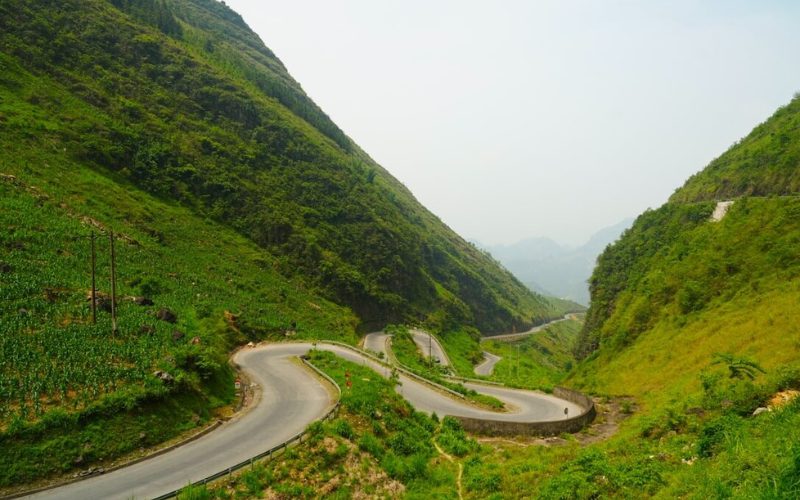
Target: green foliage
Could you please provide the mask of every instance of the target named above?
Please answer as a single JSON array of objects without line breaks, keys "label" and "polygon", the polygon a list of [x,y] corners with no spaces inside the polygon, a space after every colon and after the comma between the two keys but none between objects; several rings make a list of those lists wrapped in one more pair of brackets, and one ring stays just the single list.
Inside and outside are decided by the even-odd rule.
[{"label": "green foliage", "polygon": [[503,358],[495,366],[492,374],[489,378],[511,386],[536,389],[549,390],[563,381],[575,361],[573,350],[582,325],[579,321],[569,320],[556,323],[537,333],[512,342],[488,339],[481,344],[483,349]]},{"label": "green foliage", "polygon": [[730,378],[753,380],[758,373],[767,373],[754,361],[749,359],[736,357],[728,353],[716,353],[713,364],[724,364],[728,369]]},{"label": "green foliage", "polygon": [[0,120],[3,124],[4,171],[20,175],[23,165],[31,179],[49,178],[67,160],[81,170],[92,169],[132,189],[139,188],[234,229],[277,257],[271,264],[281,273],[299,278],[328,298],[353,308],[367,328],[389,321],[422,319],[439,327],[455,328],[467,323],[492,332],[550,317],[552,307],[443,225],[399,183],[358,149],[304,93],[279,61],[229,8],[214,0],[114,0],[26,2],[15,0],[0,5],[0,65],[3,77],[0,87]]},{"label": "green foliage", "polygon": [[194,486],[192,485],[188,485],[179,492],[178,497],[177,495],[178,500],[211,500],[213,497],[205,485]]},{"label": "green foliage", "polygon": [[671,202],[690,202],[704,200],[720,200],[737,198],[745,196],[793,195],[800,192],[800,172],[797,168],[800,158],[800,99],[796,96],[789,104],[778,109],[773,116],[758,126],[746,137],[734,144],[728,151],[713,161],[701,172],[693,176],[669,198]]},{"label": "green foliage", "polygon": [[468,437],[457,419],[448,416],[443,419],[436,437],[436,440],[439,444],[447,453],[460,457],[464,457],[469,453],[477,451],[478,445],[474,439]]},{"label": "green foliage", "polygon": [[[168,439],[195,426],[194,418],[233,400],[232,375],[226,361],[229,348],[250,338],[256,326],[260,337],[281,334],[295,320],[300,337],[340,336],[343,340],[354,340],[354,322],[349,313],[303,290],[264,265],[265,256],[256,247],[228,229],[197,218],[185,209],[168,206],[144,194],[129,191],[90,171],[69,169],[35,188],[17,179],[0,180],[0,224],[7,229],[0,233],[0,260],[3,264],[0,317],[0,438],[10,438],[3,447],[1,484],[7,485],[70,469],[81,455],[81,467]],[[90,283],[90,248],[88,236],[94,223],[116,231],[119,332],[112,337],[109,313],[101,309],[94,326],[86,296]],[[96,440],[92,454],[83,454],[80,438],[59,441],[46,429],[61,430],[75,436],[95,434],[94,426],[114,428],[126,421],[135,434],[112,432],[120,441]],[[108,237],[97,238],[99,290],[109,292]],[[46,188],[50,195],[64,200],[66,187],[93,192],[91,219],[83,215],[88,211],[85,199],[71,197],[68,209],[56,205],[40,191]],[[176,411],[167,401],[184,394],[193,394],[192,411]],[[144,424],[159,404],[174,412],[175,419],[161,417],[159,424]],[[153,313],[166,306],[177,314],[177,325],[157,320]],[[155,302],[155,306],[138,306],[125,297],[144,293]],[[159,369],[175,378],[174,384],[163,382],[152,374]],[[225,311],[236,311],[238,324],[225,321]],[[42,460],[38,448],[56,450]],[[177,329],[186,336],[177,340],[172,336]],[[145,444],[137,437],[141,431],[148,435]]]},{"label": "green foliage", "polygon": [[[445,377],[451,372],[447,367],[440,365],[421,353],[407,327],[391,325],[385,330],[393,335],[392,344],[392,353],[402,365],[416,374],[465,396],[470,401],[495,409],[501,409],[505,405],[497,398],[479,393]],[[463,342],[464,336],[469,334],[464,331],[447,334],[445,338],[457,341],[452,343],[445,343],[444,347],[449,355],[451,346],[457,346]],[[474,338],[470,336],[467,345],[471,347],[475,345]],[[456,349],[457,354],[464,352]]]},{"label": "green foliage", "polygon": [[[269,496],[268,492],[277,492],[288,496],[319,497],[321,488],[334,498],[351,498],[353,494],[379,496],[398,493],[396,484],[387,489],[386,481],[397,480],[405,485],[405,494],[412,498],[451,495],[455,490],[455,477],[446,472],[447,468],[433,460],[436,454],[432,440],[442,438],[468,444],[473,452],[478,449],[477,444],[465,436],[457,421],[446,421],[441,428],[429,417],[413,410],[395,390],[395,382],[380,377],[369,368],[346,361],[329,352],[313,350],[308,359],[345,388],[345,373],[349,371],[352,387],[344,390],[337,419],[325,424],[314,424],[308,428],[312,436],[293,451],[240,476],[230,486],[240,495],[251,497]],[[303,488],[299,488],[296,481],[298,475],[304,478]],[[224,494],[226,490],[221,487],[211,490],[215,494]]]}]

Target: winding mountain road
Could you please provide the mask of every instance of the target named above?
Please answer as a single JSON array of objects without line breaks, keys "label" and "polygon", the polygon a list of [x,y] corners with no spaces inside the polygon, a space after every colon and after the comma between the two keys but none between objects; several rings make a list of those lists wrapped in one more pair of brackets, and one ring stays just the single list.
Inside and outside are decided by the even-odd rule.
[{"label": "winding mountain road", "polygon": [[487,376],[492,374],[495,364],[504,358],[501,357],[486,351],[483,352],[484,357],[484,361],[481,363],[475,366],[474,371],[477,375]]},{"label": "winding mountain road", "polygon": [[436,338],[428,333],[420,330],[412,329],[410,333],[416,345],[425,356],[433,358],[436,362],[442,366],[451,366],[450,361],[444,349]]},{"label": "winding mountain road", "polygon": [[568,313],[562,318],[548,322],[538,326],[533,327],[525,332],[506,334],[482,336],[482,340],[497,340],[510,341],[517,340],[523,337],[538,333],[547,328],[555,324],[565,321],[575,319],[574,314],[572,313]]},{"label": "winding mountain road", "polygon": [[[225,423],[218,429],[192,442],[163,454],[118,470],[34,495],[33,498],[84,499],[98,498],[113,499],[151,498],[182,487],[223,470],[284,442],[304,430],[308,424],[322,417],[335,402],[330,393],[316,375],[293,359],[308,352],[313,347],[311,343],[268,344],[241,350],[234,356],[234,360],[261,389],[261,395],[247,411]],[[427,384],[400,372],[397,391],[418,410],[428,413],[521,422],[563,419],[565,406],[571,415],[581,411],[577,405],[546,394],[470,383],[464,385],[479,392],[491,395],[503,401],[511,411],[495,412],[476,407],[464,401],[453,398]],[[381,376],[389,378],[392,370],[387,365],[350,348],[319,342],[316,347],[375,370]],[[370,334],[365,341],[366,348],[385,353],[385,334]]]},{"label": "winding mountain road", "polygon": [[[532,328],[526,332],[488,336],[482,337],[482,341],[490,340],[511,341],[522,339],[523,337],[538,333],[550,326],[557,323],[569,320],[579,321],[575,313],[568,313],[563,318],[546,323]],[[487,351],[483,351],[484,361],[474,367],[474,372],[478,375],[487,376],[493,374],[494,366],[503,358]]]}]

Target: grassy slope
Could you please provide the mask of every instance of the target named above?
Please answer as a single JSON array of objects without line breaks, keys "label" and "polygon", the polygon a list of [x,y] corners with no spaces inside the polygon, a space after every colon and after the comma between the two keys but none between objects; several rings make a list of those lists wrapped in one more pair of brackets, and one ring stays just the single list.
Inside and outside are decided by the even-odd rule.
[{"label": "grassy slope", "polygon": [[[163,3],[148,1],[7,2],[0,5],[0,197],[0,277],[3,301],[0,307],[0,426],[1,486],[88,466],[167,439],[207,421],[233,397],[226,352],[249,339],[281,337],[288,328],[305,338],[335,338],[354,343],[356,324],[410,314],[441,330],[466,321],[495,330],[552,316],[549,306],[424,210],[402,186],[353,145],[305,95],[274,56],[232,11],[219,2],[202,0],[167,2],[175,16],[147,17]],[[120,295],[148,295],[157,305],[143,308],[125,302],[120,305],[120,334],[109,341],[109,317],[101,312],[97,328],[88,324],[88,233],[95,226],[122,234],[118,242]],[[99,239],[100,290],[108,290],[107,239]],[[175,326],[154,319],[154,311],[166,306],[178,314]],[[178,382],[167,387],[152,375],[156,368],[169,372]],[[360,315],[329,301],[325,296],[350,304]],[[113,5],[139,5],[123,13]],[[186,335],[173,341],[175,329]]]},{"label": "grassy slope", "polygon": [[[323,494],[335,498],[352,498],[355,494],[373,497],[397,497],[403,493],[406,498],[455,498],[456,468],[436,453],[434,442],[451,454],[463,456],[477,450],[477,444],[465,436],[455,421],[447,420],[444,425],[421,413],[415,411],[395,391],[393,382],[377,376],[372,370],[343,360],[329,353],[311,353],[311,362],[329,374],[344,390],[341,400],[341,409],[336,419],[326,424],[311,424],[312,435],[308,445],[303,445],[256,471],[245,473],[232,484],[239,498],[264,498],[276,493],[295,497],[316,498]],[[212,497],[230,498],[227,489],[220,487],[212,490]],[[352,387],[347,390],[345,372],[349,372]]]},{"label": "grassy slope", "polygon": [[[795,158],[798,108],[797,98],[674,194],[666,206],[644,213],[621,239],[601,256],[591,282],[592,303],[577,351],[586,358],[566,383],[602,394],[628,394],[636,397],[642,411],[624,423],[619,435],[606,443],[566,453],[566,464],[545,474],[539,492],[543,496],[638,495],[642,492],[659,497],[690,497],[791,498],[800,494],[797,423],[800,407],[796,403],[765,416],[751,417],[754,408],[764,405],[777,390],[800,387],[797,361],[800,356],[800,199],[797,195]],[[732,378],[725,363],[714,363],[718,352],[753,361],[767,371],[753,380]],[[720,223],[708,221],[715,199],[741,196]],[[547,452],[525,452],[533,462],[546,461]]]},{"label": "grassy slope", "polygon": [[[58,178],[31,185],[23,172],[15,182],[0,181],[0,219],[5,230],[0,237],[0,259],[5,270],[2,274],[2,373],[0,417],[4,431],[0,437],[5,485],[115,457],[140,447],[157,443],[211,418],[210,410],[232,400],[231,373],[226,367],[228,349],[249,339],[280,336],[296,322],[299,337],[335,337],[354,343],[356,321],[350,312],[305,291],[272,270],[269,257],[236,233],[136,191],[128,191],[94,172],[67,167]],[[110,315],[100,311],[97,327],[91,326],[86,291],[90,288],[88,235],[91,228],[81,219],[87,215],[137,243],[117,240],[119,296],[146,294],[157,305],[143,308],[124,301],[119,305],[120,334],[110,339]],[[98,239],[100,290],[108,292],[108,239]],[[153,311],[168,306],[179,318],[175,325],[154,319]],[[155,369],[165,370],[177,378],[176,386],[166,387],[151,375]],[[238,315],[237,323],[231,326],[223,317],[226,310]],[[177,329],[186,335],[176,342],[172,336]],[[141,326],[153,326],[153,333],[141,332]],[[188,343],[194,337],[201,339],[199,347]],[[91,200],[83,196],[84,191],[97,193]]]},{"label": "grassy slope", "polygon": [[789,104],[781,108],[769,119],[755,128],[748,136],[735,144],[731,148],[702,171],[690,178],[683,187],[677,190],[669,200],[673,202],[686,202],[729,199],[744,196],[762,196],[795,194],[800,192],[800,110],[800,97],[796,97]]},{"label": "grassy slope", "polygon": [[551,390],[563,380],[575,362],[573,351],[575,342],[582,325],[579,321],[570,320],[557,323],[536,334],[514,342],[507,342],[487,340],[481,343],[481,348],[504,358],[495,365],[493,373],[489,378],[511,386],[538,389]]},{"label": "grassy slope", "polygon": [[[121,1],[12,2],[1,5],[2,87],[25,105],[2,111],[0,121],[23,137],[13,138],[27,149],[56,148],[67,158],[190,208],[196,213],[232,227],[276,256],[279,271],[299,277],[335,301],[348,305],[368,324],[401,319],[426,320],[431,327],[445,330],[468,322],[490,332],[527,325],[552,314],[544,299],[528,292],[516,279],[447,228],[390,175],[371,161],[311,102],[281,64],[235,14],[222,4],[211,0],[173,0],[165,3],[173,14],[163,12],[162,3],[151,0]],[[167,27],[153,24],[147,10],[159,9],[157,19],[173,17]],[[42,175],[50,175],[53,168],[29,162]],[[112,5],[139,5],[121,11]]]}]

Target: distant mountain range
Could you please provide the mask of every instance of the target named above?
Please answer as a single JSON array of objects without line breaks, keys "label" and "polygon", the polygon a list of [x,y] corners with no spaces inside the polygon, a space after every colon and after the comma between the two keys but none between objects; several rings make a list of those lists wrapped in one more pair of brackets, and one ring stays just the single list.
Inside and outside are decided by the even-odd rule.
[{"label": "distant mountain range", "polygon": [[542,294],[569,299],[584,305],[589,304],[589,290],[587,282],[595,265],[598,255],[611,243],[617,240],[622,233],[632,225],[634,219],[630,218],[594,233],[586,243],[576,248],[562,245],[546,237],[529,238],[510,245],[489,246],[475,243],[480,247],[488,251],[530,289]]}]

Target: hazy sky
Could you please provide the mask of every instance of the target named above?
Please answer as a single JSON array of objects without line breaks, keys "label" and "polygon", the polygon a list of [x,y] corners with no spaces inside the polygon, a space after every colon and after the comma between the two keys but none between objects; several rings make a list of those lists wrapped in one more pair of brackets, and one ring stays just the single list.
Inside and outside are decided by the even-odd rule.
[{"label": "hazy sky", "polygon": [[509,243],[532,236],[549,236],[563,243],[580,243],[597,230],[661,204],[691,174],[698,171],[800,90],[800,1],[672,0],[668,1],[410,0],[227,0],[282,61],[307,92],[347,134],[410,189],[420,201],[463,236],[488,244]]}]

